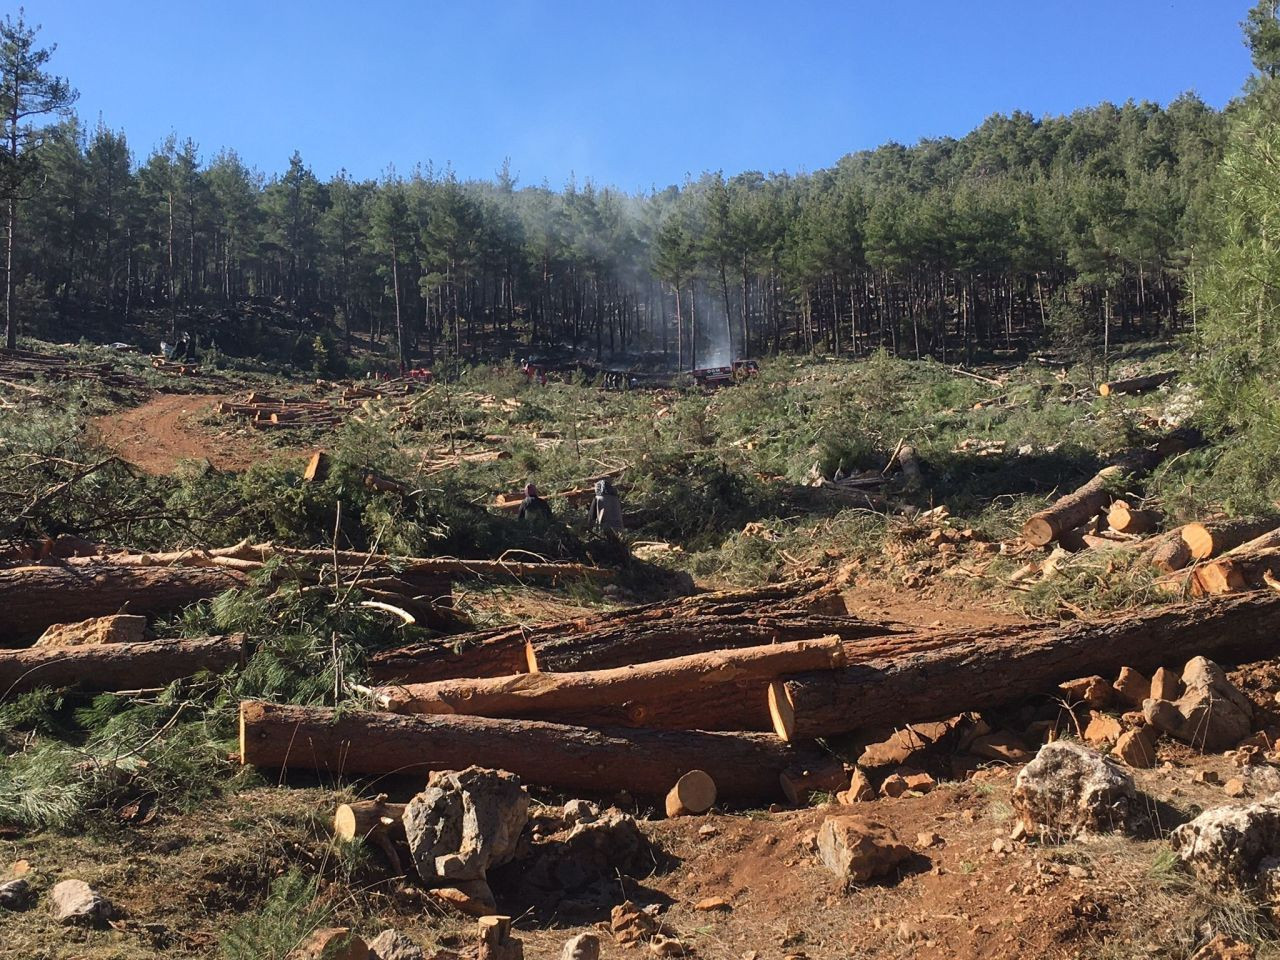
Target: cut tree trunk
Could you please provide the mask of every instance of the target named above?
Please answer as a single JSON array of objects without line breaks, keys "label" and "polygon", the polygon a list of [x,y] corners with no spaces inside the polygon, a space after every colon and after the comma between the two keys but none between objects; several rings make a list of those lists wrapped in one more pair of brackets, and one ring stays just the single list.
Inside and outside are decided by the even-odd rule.
[{"label": "cut tree trunk", "polygon": [[705,814],[715,805],[717,794],[716,784],[712,777],[702,770],[691,770],[680,778],[666,795],[665,802],[665,811],[668,818]]},{"label": "cut tree trunk", "polygon": [[0,642],[14,643],[35,638],[52,624],[72,622],[123,612],[152,616],[175,613],[193,603],[245,585],[245,577],[233,571],[207,567],[159,567],[123,566],[101,561],[74,566],[37,566],[0,569]]},{"label": "cut tree trunk", "polygon": [[1116,394],[1134,394],[1144,392],[1155,388],[1171,380],[1178,375],[1178,371],[1170,370],[1137,377],[1101,383],[1098,389],[1100,395],[1105,396]]},{"label": "cut tree trunk", "polygon": [[1182,535],[1182,528],[1177,528],[1155,540],[1149,549],[1147,555],[1152,565],[1164,573],[1174,573],[1183,569],[1191,562],[1190,547]]},{"label": "cut tree trunk", "polygon": [[1064,626],[1026,625],[964,637],[963,633],[950,635],[951,642],[934,650],[858,663],[837,671],[779,680],[770,685],[769,700],[776,732],[785,739],[805,739],[843,733],[862,728],[891,727],[989,708],[1052,689],[1059,683],[1085,675],[1114,675],[1123,665],[1143,671],[1170,664],[1177,665],[1196,655],[1212,656],[1240,652],[1255,660],[1280,647],[1275,625],[1280,614],[1280,595],[1268,593],[1171,606],[1157,611]]},{"label": "cut tree trunk", "polygon": [[1158,511],[1152,510],[1136,509],[1124,500],[1116,500],[1110,507],[1107,514],[1108,527],[1118,532],[1139,535],[1149,533],[1157,528],[1161,520],[1161,516]]},{"label": "cut tree trunk", "polygon": [[374,799],[339,805],[334,813],[334,837],[343,842],[366,841],[376,835],[389,835],[402,830],[402,819],[406,804],[389,803],[382,799]]},{"label": "cut tree trunk", "polygon": [[533,673],[501,678],[455,680],[376,688],[374,694],[380,706],[398,713],[477,716],[545,720],[583,726],[639,726],[664,729],[729,730],[769,730],[770,722],[763,695],[770,681],[785,674],[837,668],[846,662],[839,637],[831,637],[699,654],[631,666],[574,673]]},{"label": "cut tree trunk", "polygon": [[[1269,545],[1280,545],[1280,522],[1275,519],[1240,518],[1231,520],[1213,521],[1202,523],[1190,523],[1181,528],[1181,536],[1189,547],[1191,559],[1197,561],[1212,558],[1233,550],[1252,541],[1251,550],[1262,549]],[[1257,538],[1264,538],[1270,534],[1275,534],[1275,544],[1257,542]]]},{"label": "cut tree trunk", "polygon": [[660,799],[688,770],[703,769],[715,780],[721,799],[766,800],[779,796],[779,773],[794,764],[817,762],[817,749],[783,743],[771,734],[726,733],[614,729],[596,730],[541,722],[470,717],[412,716],[282,705],[248,701],[240,705],[241,762],[266,769],[296,768],[335,774],[406,774],[420,777],[433,770],[461,769],[474,764],[512,772],[526,783],[595,796],[627,791],[633,795]]},{"label": "cut tree trunk", "polygon": [[1280,529],[1275,529],[1235,547],[1216,559],[1199,566],[1194,572],[1195,586],[1200,594],[1213,596],[1264,587],[1264,575],[1280,573]]},{"label": "cut tree trunk", "polygon": [[70,686],[93,691],[112,691],[163,687],[175,680],[192,676],[203,671],[218,674],[241,664],[245,654],[245,636],[237,635],[184,640],[164,640],[71,647],[40,647],[0,651],[0,700],[41,687],[56,688]]}]

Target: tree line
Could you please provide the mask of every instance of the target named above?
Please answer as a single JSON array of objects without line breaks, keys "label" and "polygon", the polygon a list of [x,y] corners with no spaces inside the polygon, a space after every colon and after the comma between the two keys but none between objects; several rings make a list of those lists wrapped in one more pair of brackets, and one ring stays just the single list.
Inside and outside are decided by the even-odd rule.
[{"label": "tree line", "polygon": [[[637,196],[594,184],[521,186],[507,164],[489,180],[465,180],[428,166],[365,180],[342,171],[322,180],[296,152],[283,173],[265,177],[228,148],[206,157],[196,143],[173,136],[141,157],[119,129],[86,125],[68,111],[75,97],[66,83],[43,72],[49,53],[19,16],[0,29],[3,108],[9,133],[3,188],[9,208],[9,340],[22,324],[54,338],[66,317],[93,314],[124,325],[159,315],[173,331],[212,334],[210,318],[255,298],[277,299],[301,324],[334,324],[347,341],[370,340],[398,358],[476,357],[570,347],[599,358],[651,350],[686,368],[723,358],[789,350],[861,353],[882,347],[901,356],[955,358],[1052,339],[1075,344],[1178,330],[1196,321],[1198,270],[1227,118],[1190,93],[1170,103],[1103,104],[1064,116],[994,115],[968,135],[856,152],[813,174],[711,173]],[[42,113],[20,115],[35,90]]]}]

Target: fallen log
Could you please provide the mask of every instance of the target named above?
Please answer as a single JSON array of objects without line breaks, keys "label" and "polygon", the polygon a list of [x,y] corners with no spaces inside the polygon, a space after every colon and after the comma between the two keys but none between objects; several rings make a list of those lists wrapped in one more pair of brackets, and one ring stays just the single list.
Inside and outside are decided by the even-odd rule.
[{"label": "fallen log", "polygon": [[1155,388],[1175,378],[1179,372],[1175,370],[1169,370],[1147,375],[1100,383],[1098,391],[1101,396],[1109,396],[1115,394],[1134,394],[1144,392]]},{"label": "fallen log", "polygon": [[[1280,521],[1274,519],[1240,518],[1236,519],[1187,524],[1181,528],[1181,536],[1188,546],[1192,560],[1205,560],[1228,552],[1247,544],[1250,550],[1264,549],[1268,546],[1280,545]],[[1266,538],[1270,534],[1270,538],[1258,543],[1258,538]]]},{"label": "fallen log", "polygon": [[13,643],[36,637],[52,624],[77,621],[123,612],[152,616],[175,613],[191,604],[245,585],[246,579],[235,571],[206,567],[152,567],[117,565],[94,557],[93,561],[77,565],[31,566],[0,569],[0,642]]},{"label": "fallen log", "polygon": [[680,778],[666,795],[664,805],[667,818],[672,818],[705,814],[716,804],[717,788],[714,780],[703,770],[691,770]]},{"label": "fallen log", "polygon": [[840,670],[785,679],[771,683],[768,698],[776,733],[787,740],[828,736],[863,728],[891,727],[989,708],[1052,689],[1057,684],[1083,675],[1114,675],[1123,666],[1144,671],[1168,664],[1179,664],[1196,655],[1213,656],[1240,652],[1252,659],[1264,657],[1280,645],[1275,625],[1280,614],[1280,594],[1264,593],[1172,606],[1152,612],[1060,626],[1027,625],[969,635],[953,633],[948,643],[931,650],[852,664]]},{"label": "fallen log", "polygon": [[816,762],[818,753],[814,748],[783,743],[771,734],[719,733],[697,731],[599,730],[532,721],[450,716],[409,716],[245,701],[240,707],[240,756],[245,765],[274,769],[295,768],[335,774],[407,774],[420,777],[433,770],[464,768],[474,764],[510,771],[529,784],[596,796],[626,791],[636,797],[661,798],[688,770],[703,769],[715,780],[721,800],[766,800],[778,797],[780,772],[795,764]]},{"label": "fallen log", "polygon": [[0,651],[0,700],[41,687],[55,688],[72,686],[91,691],[108,691],[162,687],[177,679],[193,676],[203,671],[221,673],[242,663],[245,655],[245,636],[237,635],[185,640],[165,640],[69,647],[40,647]]},{"label": "fallen log", "polygon": [[500,678],[451,680],[432,683],[376,687],[372,692],[380,708],[399,713],[478,716],[552,721],[582,726],[628,726],[689,730],[769,730],[770,722],[763,695],[770,680],[789,673],[834,669],[846,662],[840,640],[833,636],[819,639],[712,652],[611,669],[569,673],[532,673]]},{"label": "fallen log", "polygon": [[1195,586],[1202,595],[1215,596],[1263,587],[1266,573],[1274,575],[1280,571],[1280,528],[1266,533],[1234,548],[1216,559],[1203,564],[1194,571]]},{"label": "fallen log", "polygon": [[1107,520],[1109,528],[1120,533],[1135,534],[1145,534],[1157,529],[1162,517],[1158,511],[1135,508],[1126,501],[1121,499],[1113,502],[1107,512]]},{"label": "fallen log", "polygon": [[1191,561],[1190,547],[1182,535],[1182,528],[1178,528],[1159,538],[1148,548],[1147,556],[1151,564],[1164,573],[1174,573],[1186,567]]},{"label": "fallen log", "polygon": [[338,805],[335,812],[333,829],[335,838],[344,842],[367,840],[376,835],[385,836],[396,832],[402,828],[402,819],[406,804],[390,803],[383,798]]}]

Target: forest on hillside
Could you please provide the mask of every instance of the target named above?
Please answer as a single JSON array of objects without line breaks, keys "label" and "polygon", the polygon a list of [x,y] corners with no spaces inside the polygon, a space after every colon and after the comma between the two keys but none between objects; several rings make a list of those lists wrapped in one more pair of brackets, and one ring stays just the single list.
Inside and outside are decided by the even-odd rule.
[{"label": "forest on hillside", "polygon": [[[362,181],[340,171],[324,180],[296,152],[279,176],[250,169],[231,147],[213,153],[175,134],[144,156],[104,121],[90,127],[69,112],[75,95],[65,83],[39,130],[10,123],[10,154],[38,154],[39,173],[10,194],[16,205],[12,272],[14,331],[67,340],[87,316],[106,334],[148,315],[209,342],[219,338],[219,317],[251,298],[276,298],[304,329],[333,326],[338,337],[366,337],[395,358],[483,357],[565,344],[595,356],[658,350],[682,368],[722,358],[793,349],[858,354],[882,347],[903,357],[971,358],[973,352],[1052,339],[1078,346],[1182,330],[1192,325],[1228,117],[1189,93],[1170,103],[1102,104],[1064,116],[994,115],[968,135],[855,152],[812,174],[711,172],[637,196],[584,180],[563,186],[521,185],[508,164],[487,181],[464,181],[432,165]],[[35,49],[32,30],[19,22],[6,31],[9,62],[25,31],[28,52]]]}]

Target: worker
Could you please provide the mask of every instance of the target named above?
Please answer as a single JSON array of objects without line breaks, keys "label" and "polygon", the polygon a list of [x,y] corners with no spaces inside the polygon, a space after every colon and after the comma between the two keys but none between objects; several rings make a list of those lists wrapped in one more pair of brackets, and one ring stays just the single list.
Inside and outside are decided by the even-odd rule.
[{"label": "worker", "polygon": [[591,522],[593,526],[614,534],[621,534],[624,530],[623,514],[620,500],[609,478],[602,478],[595,484],[595,496],[591,506]]},{"label": "worker", "polygon": [[524,490],[525,496],[521,503],[518,514],[518,519],[522,521],[535,522],[550,522],[552,518],[552,511],[547,501],[541,497],[535,484],[527,483]]}]

